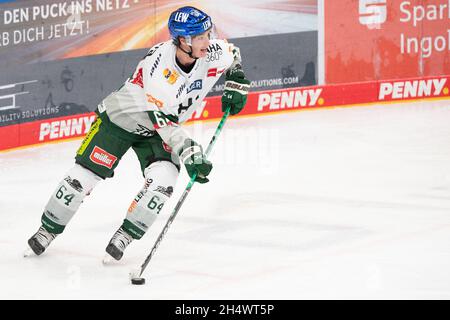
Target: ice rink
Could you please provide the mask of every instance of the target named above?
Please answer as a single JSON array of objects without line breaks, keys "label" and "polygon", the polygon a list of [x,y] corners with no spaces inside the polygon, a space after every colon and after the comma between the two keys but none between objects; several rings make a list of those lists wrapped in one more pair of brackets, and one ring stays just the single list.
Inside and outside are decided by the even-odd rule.
[{"label": "ice rink", "polygon": [[[143,262],[188,181],[183,168],[175,193],[145,237],[132,243],[119,263],[107,266],[102,265],[104,250],[110,238],[124,219],[127,208],[143,183],[136,157],[131,150],[122,160],[113,179],[102,182],[85,201],[63,234],[57,238],[42,257],[22,258],[28,238],[38,229],[43,208],[57,184],[72,165],[80,140],[0,153],[0,253],[0,299],[450,299],[450,100],[391,105],[328,109],[229,120],[215,147],[211,159],[214,165],[210,183],[194,187],[144,274],[148,284],[134,287],[128,281],[128,272]],[[206,145],[218,122],[189,125],[188,130]]]}]

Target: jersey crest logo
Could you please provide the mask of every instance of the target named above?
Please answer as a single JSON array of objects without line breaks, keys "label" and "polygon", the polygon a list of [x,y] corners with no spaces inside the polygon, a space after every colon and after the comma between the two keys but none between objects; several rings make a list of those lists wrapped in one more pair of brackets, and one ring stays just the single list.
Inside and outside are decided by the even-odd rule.
[{"label": "jersey crest logo", "polygon": [[141,87],[141,88],[145,87],[143,85],[143,70],[144,69],[140,68],[137,73],[135,77],[131,81],[131,83],[135,84]]},{"label": "jersey crest logo", "polygon": [[179,75],[175,70],[171,70],[167,68],[163,71],[164,78],[165,77],[169,83],[173,85],[178,79]]}]

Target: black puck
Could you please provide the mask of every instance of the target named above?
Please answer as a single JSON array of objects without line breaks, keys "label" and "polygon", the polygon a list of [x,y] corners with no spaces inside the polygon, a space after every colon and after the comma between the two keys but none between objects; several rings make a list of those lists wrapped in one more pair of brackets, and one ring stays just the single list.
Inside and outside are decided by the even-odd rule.
[{"label": "black puck", "polygon": [[132,284],[135,285],[141,285],[145,284],[145,278],[132,278],[131,281]]}]

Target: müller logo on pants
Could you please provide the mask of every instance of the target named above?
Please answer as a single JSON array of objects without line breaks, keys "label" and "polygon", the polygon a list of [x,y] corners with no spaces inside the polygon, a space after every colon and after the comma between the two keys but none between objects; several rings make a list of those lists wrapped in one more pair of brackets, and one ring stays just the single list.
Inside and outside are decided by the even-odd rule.
[{"label": "m\u00fcller logo on pants", "polygon": [[98,147],[96,145],[90,155],[90,160],[95,163],[99,165],[104,166],[110,169],[112,169],[113,166],[117,159],[115,156]]}]

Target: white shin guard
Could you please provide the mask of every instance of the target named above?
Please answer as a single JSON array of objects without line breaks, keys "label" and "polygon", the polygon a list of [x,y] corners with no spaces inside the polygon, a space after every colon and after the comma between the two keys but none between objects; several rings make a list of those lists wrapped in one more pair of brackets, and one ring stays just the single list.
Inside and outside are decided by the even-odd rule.
[{"label": "white shin guard", "polygon": [[81,166],[76,164],[72,169],[68,171],[64,178],[59,184],[45,207],[42,222],[46,228],[46,229],[54,233],[61,233],[69,222],[78,209],[86,195],[90,193],[97,183],[103,179]]},{"label": "white shin guard", "polygon": [[140,239],[154,222],[167,200],[173,193],[178,175],[178,170],[173,163],[166,161],[159,161],[153,163],[144,170],[145,182],[144,186],[134,199],[130,206],[123,226],[128,233],[136,239]]}]

